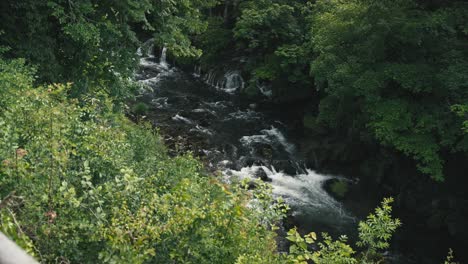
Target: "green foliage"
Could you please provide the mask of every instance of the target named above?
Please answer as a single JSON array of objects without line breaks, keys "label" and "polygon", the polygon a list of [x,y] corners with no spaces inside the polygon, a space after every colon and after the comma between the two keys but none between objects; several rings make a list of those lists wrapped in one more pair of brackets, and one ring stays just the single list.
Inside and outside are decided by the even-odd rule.
[{"label": "green foliage", "polygon": [[394,148],[415,160],[420,171],[439,181],[443,180],[444,157],[440,153],[447,151],[467,151],[466,144],[460,144],[462,137],[459,127],[459,119],[450,110],[451,105],[462,104],[468,100],[466,85],[466,74],[468,67],[466,38],[466,16],[468,8],[466,4],[455,2],[436,9],[427,9],[413,1],[379,1],[355,0],[351,1],[317,1],[312,19],[311,41],[316,57],[312,62],[312,73],[315,78],[317,87],[327,93],[321,101],[319,119],[334,129],[368,131],[382,144]]},{"label": "green foliage", "polygon": [[233,38],[233,34],[230,29],[225,27],[223,18],[214,16],[215,17],[209,17],[207,21],[208,23],[207,30],[195,38],[197,45],[201,47],[204,55],[200,57],[200,61],[203,66],[208,66],[215,65],[219,63],[220,57],[229,56],[232,51],[229,47],[232,46]]},{"label": "green foliage", "polygon": [[153,4],[149,18],[152,29],[157,43],[161,46],[166,46],[175,56],[182,57],[199,57],[203,52],[199,49],[194,47],[189,36],[201,33],[206,30],[208,25],[206,21],[202,19],[204,17],[202,11],[212,7],[219,1],[217,0],[182,0],[178,1],[168,0],[158,0]]},{"label": "green foliage", "polygon": [[294,36],[295,31],[299,29],[294,28],[296,25],[294,17],[294,8],[290,5],[283,1],[262,0],[260,1],[248,1],[244,2],[241,8],[242,10],[242,14],[236,24],[234,31],[234,36],[237,38],[248,40],[248,47],[251,49],[262,49],[266,50],[271,49],[270,46],[282,41],[286,41]]},{"label": "green foliage", "polygon": [[[158,135],[147,125],[141,127],[133,124],[121,115],[112,112],[112,102],[104,98],[90,97],[79,103],[76,99],[66,99],[70,85],[55,85],[31,89],[29,76],[24,81],[18,72],[25,67],[18,61],[8,63],[2,61],[2,71],[0,82],[8,97],[1,97],[2,103],[7,106],[0,112],[0,197],[5,197],[14,191],[19,200],[2,210],[2,224],[0,229],[26,249],[30,251],[34,247],[41,262],[50,263],[58,261],[77,263],[138,263],[154,262],[159,263],[233,263],[240,258],[277,259],[275,235],[271,230],[284,213],[285,207],[280,203],[273,203],[270,190],[264,185],[255,190],[252,194],[241,185],[228,186],[211,177],[203,175],[201,163],[189,155],[172,158],[168,157]],[[247,206],[251,201],[251,194],[259,205],[253,207]],[[16,79],[5,72],[10,72]]]},{"label": "green foliage", "polygon": [[327,233],[322,234],[323,241],[318,242],[318,249],[312,253],[309,246],[317,242],[317,235],[313,232],[302,237],[295,229],[291,229],[288,233],[286,238],[292,243],[289,254],[284,256],[287,263],[297,263],[306,264],[312,259],[313,263],[322,264],[342,264],[365,263],[381,263],[385,259],[381,254],[382,250],[389,248],[388,242],[395,231],[401,224],[398,219],[392,219],[391,214],[391,208],[390,204],[393,202],[393,198],[385,198],[380,207],[375,210],[375,214],[370,214],[365,222],[359,222],[359,234],[360,240],[357,245],[366,249],[359,256],[355,256],[355,251],[347,243],[347,237],[343,235],[334,241]]},{"label": "green foliage", "polygon": [[452,106],[452,111],[454,112],[464,120],[462,126],[463,132],[464,130],[467,134],[468,132],[468,104],[464,104],[466,105],[456,105]]},{"label": "green foliage", "polygon": [[[266,0],[221,2],[216,8],[228,5],[233,23],[216,14],[210,18],[209,33],[202,34],[200,47],[206,51],[201,60],[206,68],[217,64],[220,58],[229,58],[222,46],[227,46],[232,57],[244,57],[242,66],[249,80],[249,85],[243,92],[252,97],[259,94],[257,83],[267,83],[271,85],[275,100],[301,100],[313,94],[311,90],[315,84],[319,113],[314,123],[308,115],[305,125],[314,124],[315,131],[319,131],[338,142],[328,151],[331,158],[349,160],[349,142],[358,142],[370,147],[378,144],[389,149],[393,149],[413,160],[419,171],[438,181],[443,181],[447,153],[462,154],[468,152],[468,144],[466,114],[460,114],[460,110],[468,100],[466,73],[468,69],[468,57],[466,39],[468,32],[466,25],[468,5],[461,1],[448,1],[430,2],[416,1],[320,0],[313,3],[305,1]],[[464,121],[463,130],[459,127]]]},{"label": "green foliage", "polygon": [[[82,102],[66,97],[72,85],[57,84],[44,87],[31,88],[31,73],[21,60],[8,62],[1,59],[0,82],[6,95],[1,98],[3,109],[0,115],[0,198],[0,230],[43,263],[65,262],[81,263],[156,263],[305,263],[312,260],[317,263],[355,263],[354,252],[347,244],[344,236],[335,242],[325,233],[323,242],[318,243],[319,250],[311,252],[308,247],[318,240],[314,232],[302,237],[294,229],[288,232],[287,239],[292,242],[289,254],[278,254],[275,241],[277,225],[289,210],[282,200],[273,198],[271,186],[261,181],[252,182],[244,181],[227,185],[212,177],[204,175],[201,163],[189,155],[169,158],[157,133],[148,125],[137,126],[120,114],[112,112],[113,102],[105,97],[85,97]],[[388,246],[388,240],[400,222],[389,217],[391,200],[386,200],[365,223],[360,223],[362,245],[374,254]]]},{"label": "green foliage", "polygon": [[298,263],[305,264],[313,258],[313,254],[309,251],[308,246],[316,242],[317,238],[316,233],[312,232],[308,234],[303,237],[298,233],[296,228],[295,228],[288,231],[286,239],[292,243],[289,250],[289,254],[287,256],[288,263]]},{"label": "green foliage", "polygon": [[444,264],[456,264],[458,263],[454,261],[454,254],[452,249],[449,249],[449,250],[446,260],[445,259]]},{"label": "green foliage", "polygon": [[307,7],[297,1],[272,0],[250,1],[221,1],[213,10],[224,9],[222,16],[218,12],[210,13],[208,30],[199,36],[194,38],[196,43],[203,51],[200,62],[204,69],[216,68],[219,64],[220,60],[233,61],[241,66],[250,79],[250,86],[243,91],[252,97],[259,94],[257,82],[267,82],[275,84],[273,88],[281,94],[287,94],[289,89],[282,84],[286,82],[294,83],[296,89],[301,91],[310,89],[312,81],[308,78],[309,66],[308,54],[310,50],[303,45],[307,29],[300,25],[305,21]]},{"label": "green foliage", "polygon": [[375,208],[375,214],[370,214],[365,222],[359,222],[359,240],[357,243],[358,246],[367,249],[363,255],[363,261],[368,262],[373,259],[381,257],[377,253],[382,250],[388,249],[390,245],[389,242],[393,234],[398,227],[402,225],[399,219],[392,219],[391,214],[392,208],[390,204],[393,202],[393,198],[385,198],[380,207]]},{"label": "green foliage", "polygon": [[333,241],[327,234],[323,234],[324,242],[319,243],[320,250],[315,252],[314,253],[312,258],[316,264],[322,264],[334,263],[339,264],[352,264],[359,262],[352,256],[355,252],[350,246],[346,244],[347,242],[347,236],[340,236],[339,240]]},{"label": "green foliage", "polygon": [[133,76],[134,70],[137,65],[136,50],[140,43],[136,35],[141,32],[154,35],[158,44],[165,45],[177,56],[199,56],[201,51],[192,46],[188,36],[201,33],[206,27],[201,11],[213,5],[217,1],[213,1],[132,0],[105,2],[89,0],[71,1],[59,0],[37,1],[33,0],[21,1],[7,0],[0,3],[0,18],[3,22],[0,28],[3,33],[0,44],[12,48],[5,54],[13,58],[20,57],[37,66],[38,82],[73,82],[73,87],[68,93],[76,97],[90,93],[98,94],[104,93],[116,100],[123,100],[130,95],[128,79]]},{"label": "green foliage", "polygon": [[[36,256],[34,246],[31,240],[21,229],[21,228],[17,222],[14,215],[10,210],[6,209],[0,209],[0,231],[15,242],[19,246],[25,250],[26,252],[32,256]],[[4,200],[0,202],[1,203],[5,202]]]}]

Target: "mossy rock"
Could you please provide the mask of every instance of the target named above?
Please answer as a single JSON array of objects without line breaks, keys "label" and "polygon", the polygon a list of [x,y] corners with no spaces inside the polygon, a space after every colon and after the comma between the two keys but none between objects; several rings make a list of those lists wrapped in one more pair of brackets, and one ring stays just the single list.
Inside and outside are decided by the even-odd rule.
[{"label": "mossy rock", "polygon": [[349,183],[344,180],[334,179],[327,182],[325,188],[331,195],[338,199],[343,199],[349,191]]}]

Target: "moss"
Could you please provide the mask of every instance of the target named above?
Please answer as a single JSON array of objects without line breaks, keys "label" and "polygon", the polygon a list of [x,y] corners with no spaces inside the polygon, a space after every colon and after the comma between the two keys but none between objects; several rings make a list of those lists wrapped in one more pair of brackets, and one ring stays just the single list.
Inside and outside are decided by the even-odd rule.
[{"label": "moss", "polygon": [[332,192],[337,196],[340,198],[344,198],[344,197],[348,191],[348,183],[347,183],[344,181],[336,181],[332,183],[330,187]]}]

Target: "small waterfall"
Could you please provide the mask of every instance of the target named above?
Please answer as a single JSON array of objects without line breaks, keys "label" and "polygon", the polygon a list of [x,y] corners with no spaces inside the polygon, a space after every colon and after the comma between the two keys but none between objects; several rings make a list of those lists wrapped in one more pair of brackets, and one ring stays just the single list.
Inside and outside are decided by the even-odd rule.
[{"label": "small waterfall", "polygon": [[203,81],[204,79],[205,83],[213,87],[215,87],[217,86],[216,79],[216,74],[214,70],[210,70],[208,73],[203,76]]},{"label": "small waterfall", "polygon": [[227,72],[224,76],[221,89],[222,89],[229,93],[233,92],[240,89],[241,90],[245,87],[245,83],[242,77],[239,72],[235,71],[231,71],[233,72]]},{"label": "small waterfall", "polygon": [[155,88],[157,88],[161,80],[173,74],[177,70],[174,68],[170,68],[168,63],[166,59],[167,55],[167,49],[165,46],[162,50],[160,57],[158,61],[154,54],[154,39],[149,39],[148,41],[144,42],[141,46],[137,51],[137,55],[140,56],[140,73],[135,74],[136,78],[141,85],[140,92],[141,94],[151,92],[153,92]]},{"label": "small waterfall", "polygon": [[245,82],[241,75],[239,71],[228,71],[224,73],[213,69],[208,71],[208,73],[201,75],[201,68],[195,67],[195,71],[193,75],[196,77],[200,77],[205,83],[214,88],[232,94],[239,90],[242,90],[245,86]]},{"label": "small waterfall", "polygon": [[201,66],[195,66],[194,69],[194,71],[192,75],[197,78],[200,78],[201,76]]},{"label": "small waterfall", "polygon": [[160,65],[164,68],[168,68],[169,66],[166,59],[167,57],[167,48],[165,47],[163,47],[161,54],[160,61]]}]

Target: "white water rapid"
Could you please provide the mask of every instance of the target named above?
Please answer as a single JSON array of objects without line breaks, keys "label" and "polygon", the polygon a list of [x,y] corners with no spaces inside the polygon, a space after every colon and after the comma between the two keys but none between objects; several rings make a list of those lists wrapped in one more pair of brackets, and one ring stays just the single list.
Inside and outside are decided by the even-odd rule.
[{"label": "white water rapid", "polygon": [[[236,178],[247,179],[261,178],[270,182],[275,196],[283,198],[292,207],[292,213],[299,225],[314,228],[320,225],[333,228],[343,226],[354,221],[353,216],[344,209],[340,202],[334,199],[324,188],[327,181],[339,178],[321,174],[306,168],[295,145],[288,138],[289,120],[281,119],[277,115],[259,111],[238,100],[238,91],[244,89],[245,83],[239,71],[210,71],[204,75],[198,66],[193,74],[186,74],[167,63],[167,48],[163,48],[158,59],[153,54],[152,42],[148,42],[138,52],[142,57],[140,61],[140,71],[137,75],[140,83],[151,88],[140,97],[152,107],[148,117],[154,124],[165,129],[164,133],[173,138],[181,137],[194,145],[187,148],[202,156],[213,170],[221,170],[226,181],[230,182]],[[265,96],[271,96],[271,90],[265,86],[258,87]]]}]

